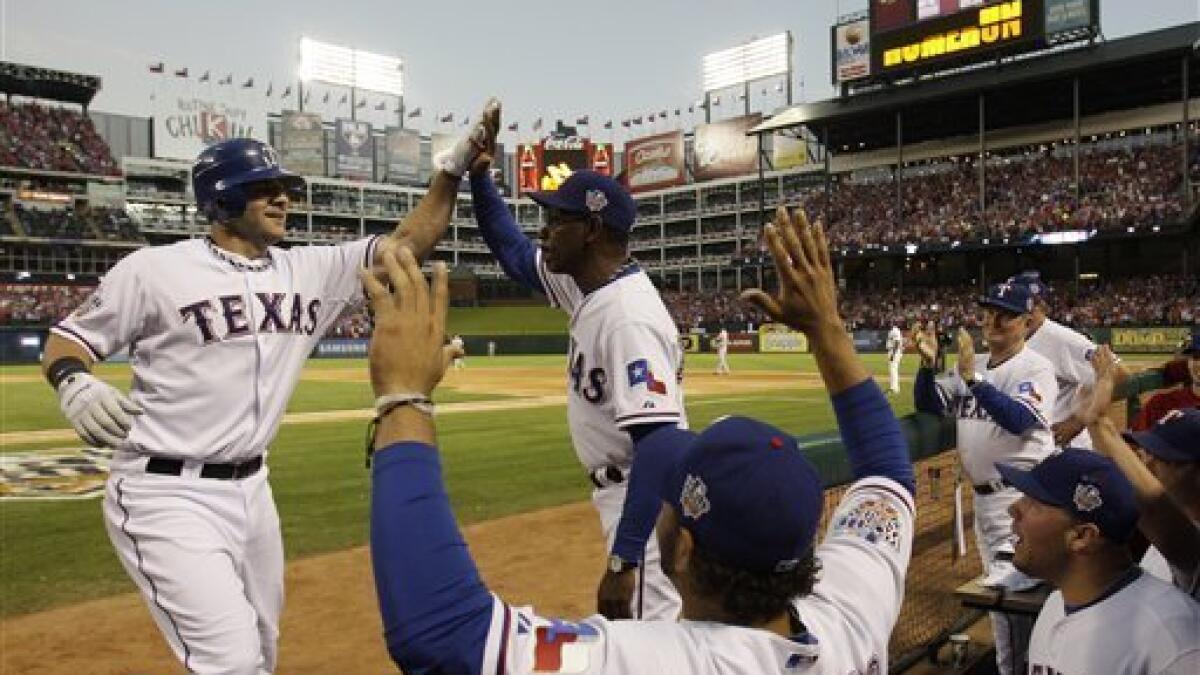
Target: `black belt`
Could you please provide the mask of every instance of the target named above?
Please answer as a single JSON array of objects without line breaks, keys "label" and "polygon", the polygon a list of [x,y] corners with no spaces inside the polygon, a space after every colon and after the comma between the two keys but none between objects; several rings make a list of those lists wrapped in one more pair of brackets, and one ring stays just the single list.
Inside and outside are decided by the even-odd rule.
[{"label": "black belt", "polygon": [[985,496],[997,493],[1011,486],[1011,484],[1006,480],[1002,478],[988,483],[974,485],[973,489],[976,494]]},{"label": "black belt", "polygon": [[[237,480],[251,476],[258,472],[264,463],[261,455],[241,463],[207,463],[203,465],[199,477],[223,480]],[[182,474],[185,464],[184,460],[153,457],[146,464],[145,471],[149,473],[178,476]]]},{"label": "black belt", "polygon": [[589,478],[594,486],[598,489],[602,489],[625,483],[625,473],[617,466],[613,465],[601,466],[589,472]]}]

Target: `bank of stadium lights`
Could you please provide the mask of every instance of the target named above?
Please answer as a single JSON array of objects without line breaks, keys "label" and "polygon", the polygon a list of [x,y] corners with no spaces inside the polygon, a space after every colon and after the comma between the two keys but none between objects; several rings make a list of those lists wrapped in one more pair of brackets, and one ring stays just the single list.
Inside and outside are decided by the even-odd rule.
[{"label": "bank of stadium lights", "polygon": [[709,54],[703,57],[703,89],[710,92],[739,85],[765,78],[790,73],[791,37],[789,31],[775,35],[751,41],[741,45]]},{"label": "bank of stadium lights", "polygon": [[325,43],[304,36],[301,41],[301,54],[300,77],[302,81],[317,81],[332,85],[348,87],[396,96],[403,96],[403,64],[402,59]]}]

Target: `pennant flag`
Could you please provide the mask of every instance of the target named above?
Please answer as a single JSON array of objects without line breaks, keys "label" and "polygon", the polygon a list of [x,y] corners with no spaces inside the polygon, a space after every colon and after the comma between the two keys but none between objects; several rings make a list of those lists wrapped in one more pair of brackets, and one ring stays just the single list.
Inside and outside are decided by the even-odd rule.
[{"label": "pennant flag", "polygon": [[677,109],[674,109],[674,114],[677,118],[678,117],[681,115],[681,111],[679,108],[675,108]]},{"label": "pennant flag", "polygon": [[469,124],[470,120],[470,116],[466,116],[462,121],[460,124],[461,126],[465,126]]},{"label": "pennant flag", "polygon": [[643,118],[640,116],[633,118],[632,123],[637,125],[641,125],[643,122]]},{"label": "pennant flag", "polygon": [[225,77],[218,81],[218,85],[230,85],[232,82],[232,74],[227,74]]},{"label": "pennant flag", "polygon": [[310,101],[312,92],[311,90],[304,94],[303,102],[306,104]]},{"label": "pennant flag", "polygon": [[205,71],[203,75],[198,79],[202,83],[207,83],[210,79],[210,71]]},{"label": "pennant flag", "polygon": [[273,91],[273,82],[269,83],[265,96],[269,96],[268,97],[272,95]]},{"label": "pennant flag", "polygon": [[254,81],[253,77],[252,77],[242,84],[242,88],[252,88],[254,85]]},{"label": "pennant flag", "polygon": [[326,92],[324,96],[323,95],[322,103],[324,104],[328,104],[330,100],[330,92]]},{"label": "pennant flag", "polygon": [[628,119],[624,119],[626,120],[622,120],[621,125],[625,128],[629,128],[632,122]]},{"label": "pennant flag", "polygon": [[159,62],[154,64],[149,65],[149,72],[161,74],[165,72],[165,66],[163,62]]},{"label": "pennant flag", "polygon": [[541,130],[543,123],[543,118],[538,117],[533,124],[533,129],[535,132]]},{"label": "pennant flag", "polygon": [[589,125],[589,118],[588,114],[583,116],[576,119],[576,124],[579,125],[585,126]]},{"label": "pennant flag", "polygon": [[408,118],[413,118],[420,117],[422,113],[422,109],[420,107],[416,107],[408,114]]},{"label": "pennant flag", "polygon": [[453,113],[451,113],[441,117],[438,119],[439,123],[453,123]]},{"label": "pennant flag", "polygon": [[362,108],[367,107],[368,103],[366,99],[361,100],[356,103],[356,108]]},{"label": "pennant flag", "polygon": [[188,68],[184,67],[186,68],[179,69],[174,72],[175,77],[185,78],[189,77],[188,76]]},{"label": "pennant flag", "polygon": [[281,98],[286,98],[290,96],[292,92],[292,88],[289,84],[288,86],[286,86],[284,91],[281,96]]},{"label": "pennant flag", "polygon": [[346,105],[348,102],[348,94],[343,94],[337,105],[341,106]]},{"label": "pennant flag", "polygon": [[694,112],[694,107],[695,106],[691,105],[688,108],[688,112],[689,114],[693,114]]},{"label": "pennant flag", "polygon": [[668,115],[667,111],[665,110],[664,110],[659,112],[658,116],[662,119],[666,119]]},{"label": "pennant flag", "polygon": [[518,130],[518,122],[514,122],[507,126],[508,131],[515,132],[519,131]]},{"label": "pennant flag", "polygon": [[386,109],[386,101],[381,101],[375,108],[375,110],[380,111],[382,111]]},{"label": "pennant flag", "polygon": [[610,120],[607,120],[603,126],[604,129],[611,130],[613,127],[613,122],[610,118]]}]

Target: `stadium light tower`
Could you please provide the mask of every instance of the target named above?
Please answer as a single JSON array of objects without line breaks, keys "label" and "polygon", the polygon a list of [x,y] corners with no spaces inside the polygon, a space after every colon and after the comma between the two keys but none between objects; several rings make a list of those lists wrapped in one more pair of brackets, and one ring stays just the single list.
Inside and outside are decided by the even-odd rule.
[{"label": "stadium light tower", "polygon": [[403,86],[403,63],[401,59],[321,42],[308,37],[301,38],[300,82],[298,100],[303,111],[303,83],[313,81],[351,88],[351,120],[356,119],[356,96],[359,89],[398,97],[399,126],[403,127],[404,119]]},{"label": "stadium light tower", "polygon": [[787,103],[792,104],[792,55],[793,37],[788,31],[767,37],[753,40],[734,47],[711,53],[703,57],[703,86],[705,94],[704,105],[706,122],[710,122],[710,101],[712,92],[742,84],[744,96],[747,115],[750,111],[750,85],[753,81],[786,74],[787,83],[786,87]]}]

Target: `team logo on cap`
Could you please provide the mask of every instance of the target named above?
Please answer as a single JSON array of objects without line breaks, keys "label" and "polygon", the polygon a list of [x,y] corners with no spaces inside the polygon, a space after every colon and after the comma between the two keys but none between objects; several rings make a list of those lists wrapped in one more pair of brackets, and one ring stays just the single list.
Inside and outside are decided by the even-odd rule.
[{"label": "team logo on cap", "polygon": [[603,191],[597,189],[587,190],[585,197],[585,204],[589,211],[594,213],[599,212],[605,208],[608,204],[608,200]]},{"label": "team logo on cap", "polygon": [[680,503],[685,517],[696,520],[708,512],[711,506],[707,496],[707,487],[701,478],[690,474],[686,478],[681,494]]},{"label": "team logo on cap", "polygon": [[1104,504],[1098,487],[1092,484],[1084,483],[1078,483],[1075,488],[1073,499],[1074,504],[1077,510],[1084,513],[1089,513],[1099,508]]}]

